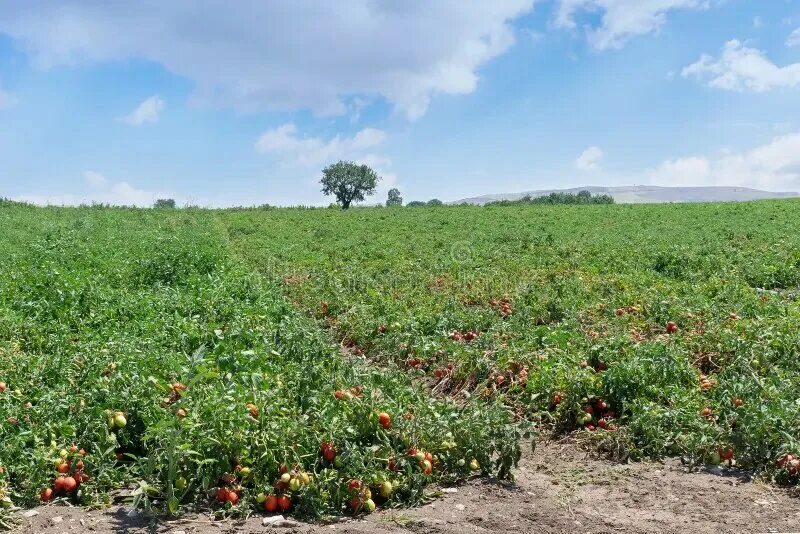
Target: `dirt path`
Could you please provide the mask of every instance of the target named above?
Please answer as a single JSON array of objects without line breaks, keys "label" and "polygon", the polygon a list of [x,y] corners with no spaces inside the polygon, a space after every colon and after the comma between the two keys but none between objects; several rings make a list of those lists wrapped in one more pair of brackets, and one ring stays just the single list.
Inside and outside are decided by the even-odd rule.
[{"label": "dirt path", "polygon": [[130,516],[123,507],[93,512],[60,506],[37,508],[38,515],[25,519],[16,532],[35,533],[78,532],[143,534],[147,532],[196,534],[274,532],[311,533],[402,533],[537,532],[648,533],[677,532],[706,533],[737,532],[800,532],[800,499],[784,490],[749,481],[744,475],[722,471],[690,473],[675,460],[664,464],[644,463],[623,465],[592,458],[571,443],[539,444],[534,454],[527,446],[515,486],[477,479],[453,489],[431,504],[415,509],[381,511],[361,520],[352,520],[330,525],[297,524],[281,528],[262,526],[263,516],[255,516],[246,521],[211,521],[203,516],[171,522],[160,521],[153,525],[142,515]]}]

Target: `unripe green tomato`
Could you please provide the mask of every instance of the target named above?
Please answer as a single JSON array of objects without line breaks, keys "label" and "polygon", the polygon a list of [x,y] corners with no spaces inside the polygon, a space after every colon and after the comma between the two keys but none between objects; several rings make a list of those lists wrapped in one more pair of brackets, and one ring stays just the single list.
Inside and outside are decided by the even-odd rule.
[{"label": "unripe green tomato", "polygon": [[457,461],[457,465],[460,467],[462,467],[466,464],[465,459],[461,458]]},{"label": "unripe green tomato", "polygon": [[263,493],[259,493],[256,497],[256,500],[258,504],[263,504],[266,499],[266,495],[262,492]]},{"label": "unripe green tomato", "polygon": [[380,486],[380,494],[383,498],[387,499],[391,496],[393,489],[392,483],[388,481],[384,481]]},{"label": "unripe green tomato", "polygon": [[178,490],[182,490],[186,488],[187,484],[187,479],[182,476],[177,478],[175,482],[175,486]]},{"label": "unripe green tomato", "polygon": [[373,500],[372,499],[368,499],[364,502],[363,506],[363,510],[364,509],[366,513],[371,513],[375,511],[376,506]]}]

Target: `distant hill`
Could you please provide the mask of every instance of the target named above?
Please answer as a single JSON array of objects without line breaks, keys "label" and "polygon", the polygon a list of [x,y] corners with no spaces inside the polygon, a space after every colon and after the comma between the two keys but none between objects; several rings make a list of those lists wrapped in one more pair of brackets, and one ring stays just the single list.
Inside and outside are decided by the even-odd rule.
[{"label": "distant hill", "polygon": [[585,189],[593,194],[607,194],[612,196],[617,203],[648,203],[745,201],[767,199],[800,197],[798,192],[770,192],[742,187],[672,187],[650,186],[623,186],[615,187],[587,186],[578,188],[538,190],[505,194],[491,194],[463,199],[453,203],[484,204],[488,202],[502,200],[517,200],[525,196],[534,197],[548,195],[554,192],[575,193]]}]

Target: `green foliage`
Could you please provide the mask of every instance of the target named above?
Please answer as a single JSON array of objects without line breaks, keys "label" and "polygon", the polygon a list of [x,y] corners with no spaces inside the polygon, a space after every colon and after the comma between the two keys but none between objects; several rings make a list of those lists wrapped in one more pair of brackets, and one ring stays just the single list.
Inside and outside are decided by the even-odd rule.
[{"label": "green foliage", "polygon": [[423,207],[427,204],[425,202],[419,201],[412,201],[406,204],[407,207]]},{"label": "green foliage", "polygon": [[176,203],[174,199],[157,199],[153,206],[155,208],[162,208],[173,209],[176,207]]},{"label": "green foliage", "polygon": [[443,202],[440,200],[435,198],[430,200],[426,203],[427,206],[432,207],[442,206]]},{"label": "green foliage", "polygon": [[323,176],[320,182],[322,186],[322,192],[326,195],[334,195],[342,209],[348,209],[353,202],[363,201],[365,197],[374,193],[380,177],[368,165],[359,165],[353,162],[340,161],[323,168]]},{"label": "green foliage", "polygon": [[[131,484],[139,488],[133,504],[172,514],[199,507],[221,514],[244,515],[260,509],[255,499],[260,492],[289,495],[296,515],[315,517],[345,513],[348,480],[361,479],[376,493],[375,481],[386,478],[397,485],[386,506],[421,502],[428,483],[461,480],[472,473],[457,460],[477,458],[487,474],[508,478],[519,456],[518,435],[509,412],[501,406],[431,397],[402,370],[374,368],[355,355],[344,358],[325,330],[292,306],[272,280],[254,272],[237,259],[242,252],[230,244],[246,235],[223,224],[224,213],[200,210],[153,210],[0,206],[0,309],[0,407],[0,493],[19,505],[35,505],[40,491],[53,484],[62,450],[74,474],[79,459],[88,478],[75,493],[57,498],[92,506],[107,504],[111,491]],[[274,488],[282,464],[311,478],[298,489]],[[406,453],[411,446],[436,454],[433,472],[428,476]],[[235,488],[240,499],[236,507],[214,501],[216,487]],[[320,453],[321,443],[330,441],[338,452],[335,464],[325,461]],[[268,217],[287,210],[256,210],[227,212]],[[390,413],[393,426],[387,430],[378,425],[377,412]],[[339,401],[333,393],[361,387],[359,395]],[[128,423],[123,427],[108,424],[119,411]],[[389,457],[396,458],[397,470],[387,470]],[[331,213],[327,210],[295,210],[299,213]]]},{"label": "green foliage", "polygon": [[403,200],[400,192],[397,188],[393,188],[388,191],[386,205],[387,207],[396,206],[402,206]]},{"label": "green foliage", "polygon": [[571,205],[614,204],[614,199],[609,195],[592,195],[589,191],[583,190],[576,194],[559,192],[554,192],[544,196],[534,197],[527,195],[518,200],[505,200],[490,202],[486,204],[490,206],[507,205],[532,204],[548,204],[552,205],[565,204]]},{"label": "green foliage", "polygon": [[[560,432],[578,429],[620,454],[636,458],[678,455],[690,462],[708,461],[720,448],[733,447],[738,465],[796,483],[775,461],[784,453],[800,454],[800,336],[800,203],[791,200],[725,204],[577,205],[452,206],[445,210],[360,210],[355,218],[328,211],[307,215],[284,209],[267,219],[243,211],[223,218],[243,259],[283,285],[288,296],[342,340],[389,367],[396,366],[431,383],[436,392],[462,398],[465,393],[512,407],[527,419]],[[608,405],[606,422],[618,430],[586,430],[599,424],[597,412],[586,422],[582,409],[600,399]],[[478,333],[473,341],[458,340],[453,331]],[[676,322],[677,332],[667,332],[667,322]]]}]

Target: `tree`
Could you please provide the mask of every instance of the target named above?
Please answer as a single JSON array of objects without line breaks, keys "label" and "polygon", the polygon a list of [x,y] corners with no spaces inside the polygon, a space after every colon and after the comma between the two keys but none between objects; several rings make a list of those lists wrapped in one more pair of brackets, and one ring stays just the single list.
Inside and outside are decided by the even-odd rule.
[{"label": "tree", "polygon": [[388,195],[386,203],[386,207],[397,206],[402,206],[403,200],[399,190],[397,188],[393,188],[388,191]]},{"label": "tree", "polygon": [[443,204],[444,203],[440,200],[436,198],[432,199],[427,202],[427,206],[433,207],[442,206]]},{"label": "tree", "polygon": [[322,192],[326,195],[334,195],[342,209],[348,209],[353,201],[363,201],[365,196],[374,194],[377,184],[380,179],[376,172],[366,165],[358,165],[354,162],[340,161],[323,168],[323,176],[320,182],[322,186]]},{"label": "tree", "polygon": [[174,199],[158,199],[154,204],[153,208],[175,208],[176,204]]},{"label": "tree", "polygon": [[407,207],[412,207],[410,208],[419,207],[423,207],[426,205],[425,202],[419,201],[412,201],[407,204]]}]

